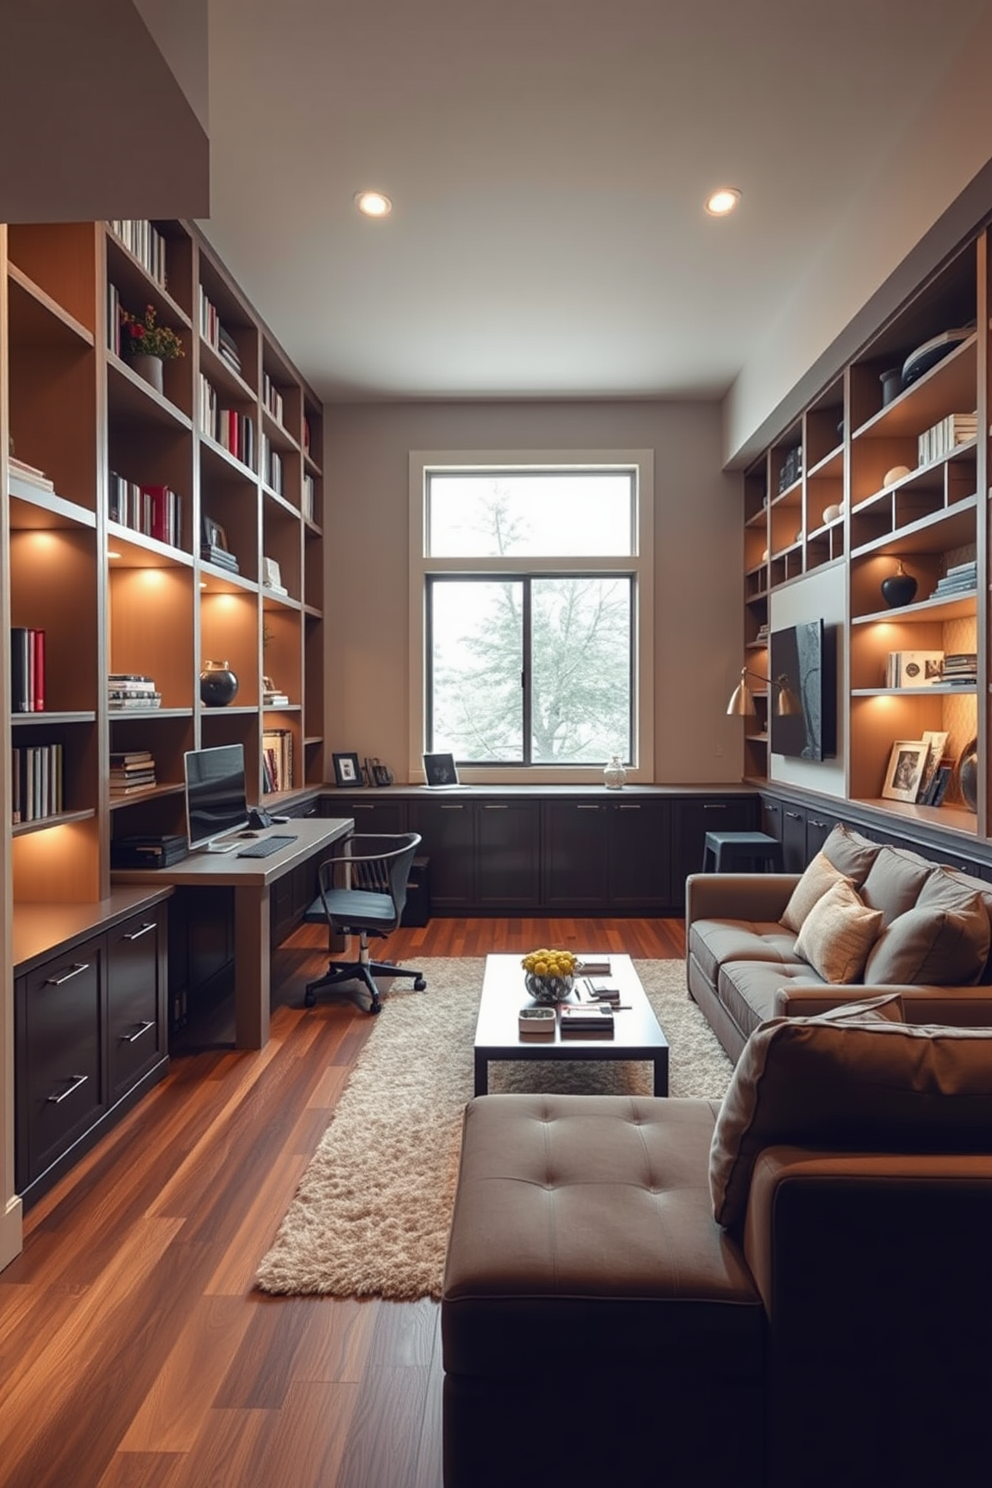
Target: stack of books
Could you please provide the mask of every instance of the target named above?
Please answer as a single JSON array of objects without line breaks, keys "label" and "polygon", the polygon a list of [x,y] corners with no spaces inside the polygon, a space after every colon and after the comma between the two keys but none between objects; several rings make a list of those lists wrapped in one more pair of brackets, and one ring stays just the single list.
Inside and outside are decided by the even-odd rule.
[{"label": "stack of books", "polygon": [[609,1038],[614,1036],[614,1016],[612,1006],[600,1003],[592,1005],[582,1005],[564,1004],[559,1007],[559,1026],[562,1037],[577,1036],[589,1036],[601,1038]]},{"label": "stack of books", "polygon": [[263,706],[267,708],[280,708],[289,706],[289,699],[288,695],[278,690],[272,690],[266,689],[263,693]]},{"label": "stack of books", "polygon": [[950,414],[918,436],[918,465],[923,466],[945,457],[957,446],[975,440],[977,436],[977,413]]},{"label": "stack of books", "polygon": [[977,653],[950,653],[945,656],[942,672],[942,682],[954,686],[977,686]]},{"label": "stack of books", "polygon": [[164,868],[184,859],[189,853],[186,837],[169,835],[159,836],[132,835],[113,839],[111,846],[111,865],[116,868]]},{"label": "stack of books", "polygon": [[929,598],[951,598],[974,592],[977,585],[977,559],[949,567],[947,572],[938,582]]},{"label": "stack of books", "polygon": [[15,626],[11,628],[11,710],[14,714],[40,712],[45,710],[45,631],[39,628]]},{"label": "stack of books", "polygon": [[149,750],[137,750],[126,752],[111,752],[110,757],[110,768],[109,772],[110,792],[112,797],[129,796],[155,787],[157,783],[155,761]]},{"label": "stack of books", "polygon": [[161,693],[156,690],[154,679],[147,675],[139,674],[109,673],[108,678],[108,707],[112,710],[130,710],[155,709],[161,707]]},{"label": "stack of books", "polygon": [[13,455],[8,455],[8,461],[9,473],[36,487],[50,491],[54,491],[54,483],[43,471],[17,458]]},{"label": "stack of books", "polygon": [[231,573],[239,573],[239,565],[236,556],[225,549],[211,543],[202,543],[200,553],[201,559],[222,568]]}]

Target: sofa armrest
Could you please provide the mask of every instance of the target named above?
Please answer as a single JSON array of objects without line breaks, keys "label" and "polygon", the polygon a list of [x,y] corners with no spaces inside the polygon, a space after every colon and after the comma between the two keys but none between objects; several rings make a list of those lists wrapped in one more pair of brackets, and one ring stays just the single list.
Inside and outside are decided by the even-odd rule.
[{"label": "sofa armrest", "polygon": [[935,1024],[959,1027],[992,1027],[992,986],[985,985],[958,987],[898,984],[882,986],[868,986],[861,984],[788,985],[781,986],[775,993],[772,1016],[815,1016],[847,1003],[859,1002],[893,992],[900,994],[905,1022]]},{"label": "sofa armrest", "polygon": [[800,876],[795,874],[729,873],[725,874],[691,874],[686,879],[686,929],[698,919],[724,919],[762,921],[777,921],[785,909]]}]

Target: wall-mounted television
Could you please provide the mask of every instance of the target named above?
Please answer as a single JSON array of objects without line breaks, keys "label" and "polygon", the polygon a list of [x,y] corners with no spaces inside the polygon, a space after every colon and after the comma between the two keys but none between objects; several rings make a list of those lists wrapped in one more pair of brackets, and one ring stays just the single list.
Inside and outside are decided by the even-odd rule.
[{"label": "wall-mounted television", "polygon": [[[836,701],[837,677],[836,626],[826,627],[822,618],[772,632],[770,636],[769,668],[771,681],[768,700],[771,752],[817,762],[836,753],[837,713]],[[777,704],[782,687],[788,688],[790,697],[798,701],[799,707],[791,712],[780,713]]]}]

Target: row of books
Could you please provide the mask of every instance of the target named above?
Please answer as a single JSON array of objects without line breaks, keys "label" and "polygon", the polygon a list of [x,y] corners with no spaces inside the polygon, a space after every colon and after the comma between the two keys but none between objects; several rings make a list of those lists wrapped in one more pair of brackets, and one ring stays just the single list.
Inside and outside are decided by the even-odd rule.
[{"label": "row of books", "polygon": [[240,376],[242,375],[239,350],[233,335],[223,326],[218,312],[201,285],[199,292],[199,321],[201,335],[226,363]]},{"label": "row of books", "polygon": [[126,752],[111,752],[110,757],[109,780],[111,798],[130,796],[154,788],[157,782],[155,760],[150,751],[137,750]]},{"label": "row of books", "polygon": [[115,711],[136,711],[160,708],[161,704],[161,694],[156,688],[154,679],[149,676],[141,674],[109,673],[107,687],[108,707]]},{"label": "row of books", "polygon": [[174,547],[180,547],[182,540],[182,517],[183,497],[164,484],[146,484],[130,481],[113,470],[109,476],[108,513],[111,520]]},{"label": "row of books", "polygon": [[303,478],[302,511],[305,519],[312,522],[315,520],[315,484],[313,476],[305,472]]},{"label": "row of books", "polygon": [[944,576],[939,579],[930,596],[932,598],[951,598],[972,592],[977,588],[977,559],[949,567]]},{"label": "row of books", "polygon": [[35,820],[54,815],[64,809],[63,794],[63,747],[61,742],[12,748],[12,820],[15,824]]},{"label": "row of books", "polygon": [[107,305],[106,338],[109,349],[117,356],[122,356],[121,313],[121,305],[119,292],[113,282],[108,282],[107,289]]},{"label": "row of books", "polygon": [[229,408],[222,407],[216,390],[204,375],[200,372],[200,429],[250,469],[255,469],[255,427],[251,416]]},{"label": "row of books", "polygon": [[892,689],[947,685],[974,686],[977,680],[977,653],[945,653],[941,651],[899,651],[888,653],[886,665],[885,686]]},{"label": "row of books", "polygon": [[270,488],[280,495],[283,495],[283,467],[282,456],[271,444],[264,432],[261,436],[262,470],[263,478]]},{"label": "row of books", "polygon": [[267,729],[263,731],[262,742],[263,788],[265,793],[287,790],[291,788],[293,777],[293,740],[291,732],[286,729]]},{"label": "row of books", "polygon": [[949,454],[956,446],[973,441],[977,435],[977,412],[948,415],[918,436],[918,464],[922,467]]},{"label": "row of books", "polygon": [[37,628],[16,626],[11,628],[10,635],[11,657],[11,711],[15,714],[42,712],[45,708],[45,630]]},{"label": "row of books", "polygon": [[269,374],[263,371],[263,403],[267,410],[281,426],[284,421],[284,404],[282,395]]},{"label": "row of books", "polygon": [[967,653],[950,653],[945,655],[942,670],[942,682],[949,685],[972,686],[977,685],[977,651]]},{"label": "row of books", "polygon": [[108,224],[116,236],[140,263],[147,273],[163,288],[167,288],[167,258],[165,237],[147,220],[136,219],[132,220],[111,220]]}]

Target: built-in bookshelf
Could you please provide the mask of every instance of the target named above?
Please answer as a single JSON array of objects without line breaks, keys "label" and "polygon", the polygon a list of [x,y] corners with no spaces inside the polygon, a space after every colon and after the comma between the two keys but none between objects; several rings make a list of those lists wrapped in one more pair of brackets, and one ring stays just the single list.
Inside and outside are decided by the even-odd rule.
[{"label": "built-in bookshelf", "polygon": [[[15,701],[13,670],[5,724],[13,773],[7,809],[14,911],[40,902],[99,901],[109,894],[112,839],[142,833],[183,832],[182,755],[191,748],[239,741],[245,748],[250,793],[293,792],[324,780],[323,693],[322,415],[319,402],[196,227],[179,221],[8,226],[0,253],[4,286],[0,468],[5,492],[3,538],[9,571],[10,658],[31,706]],[[121,310],[142,316],[148,307],[181,338],[183,355],[164,363],[161,392],[137,373],[119,331]],[[209,707],[200,699],[199,674],[208,660],[223,661],[238,675],[237,695],[227,707]],[[21,676],[26,636],[32,636],[30,674]],[[279,741],[274,772],[265,741]]]},{"label": "built-in bookshelf", "polygon": [[[989,749],[989,502],[990,364],[988,232],[982,229],[923,285],[744,475],[744,646],[767,669],[758,634],[772,620],[777,594],[831,565],[843,576],[845,611],[841,692],[846,725],[846,798],[869,811],[986,841],[992,827],[992,803],[987,786]],[[904,802],[883,793],[894,741],[923,738],[941,741],[946,791],[938,806],[923,796]],[[745,775],[768,777],[768,753],[760,716],[745,727]],[[912,654],[930,659],[925,675],[892,661]],[[977,750],[978,773],[959,766]]]}]

